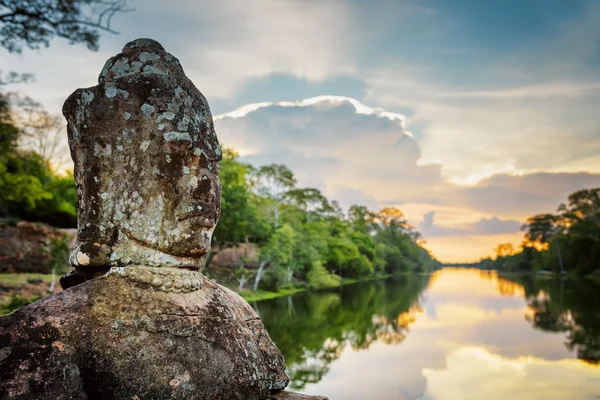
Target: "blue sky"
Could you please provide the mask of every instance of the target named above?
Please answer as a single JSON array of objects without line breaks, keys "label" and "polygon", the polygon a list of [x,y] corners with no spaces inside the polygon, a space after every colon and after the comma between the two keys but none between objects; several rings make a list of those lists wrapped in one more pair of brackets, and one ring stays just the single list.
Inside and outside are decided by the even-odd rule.
[{"label": "blue sky", "polygon": [[291,1],[257,0],[217,2],[186,0],[167,3],[159,0],[130,1],[135,11],[115,17],[113,26],[121,35],[103,34],[98,53],[54,39],[50,48],[16,55],[0,50],[2,71],[34,72],[36,83],[14,87],[41,101],[50,110],[59,114],[63,100],[76,88],[94,85],[104,61],[137,36],[158,39],[167,50],[179,58],[186,72],[210,102],[221,142],[240,151],[245,160],[255,163],[283,162],[297,173],[301,185],[317,187],[343,204],[363,203],[373,207],[398,205],[413,224],[422,230],[432,251],[442,260],[467,261],[490,254],[497,242],[521,242],[518,227],[530,214],[553,211],[569,192],[585,187],[600,186],[600,39],[600,3],[596,1],[466,1],[317,0]]}]

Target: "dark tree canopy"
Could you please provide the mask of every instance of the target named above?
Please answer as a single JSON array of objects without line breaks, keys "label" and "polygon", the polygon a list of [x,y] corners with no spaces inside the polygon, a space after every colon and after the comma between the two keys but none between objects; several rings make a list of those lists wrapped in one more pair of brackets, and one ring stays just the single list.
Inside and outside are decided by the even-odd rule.
[{"label": "dark tree canopy", "polygon": [[111,20],[116,13],[128,11],[126,7],[127,0],[0,0],[0,45],[10,52],[20,53],[25,46],[31,49],[38,49],[43,46],[48,47],[51,39],[57,36],[67,39],[71,44],[83,43],[91,50],[98,50],[99,31],[116,33],[111,27]]}]

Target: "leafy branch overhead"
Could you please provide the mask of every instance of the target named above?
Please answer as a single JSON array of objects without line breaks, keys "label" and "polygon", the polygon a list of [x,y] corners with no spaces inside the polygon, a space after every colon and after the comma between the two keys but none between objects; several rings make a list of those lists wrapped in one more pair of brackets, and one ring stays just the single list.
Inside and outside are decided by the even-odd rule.
[{"label": "leafy branch overhead", "polygon": [[130,11],[127,7],[127,0],[0,0],[0,45],[9,51],[19,53],[26,47],[33,49],[38,49],[43,46],[48,47],[52,39],[57,36],[68,40],[70,44],[85,44],[89,50],[97,50],[100,31],[116,34],[117,32],[111,26],[112,19],[118,13]]}]

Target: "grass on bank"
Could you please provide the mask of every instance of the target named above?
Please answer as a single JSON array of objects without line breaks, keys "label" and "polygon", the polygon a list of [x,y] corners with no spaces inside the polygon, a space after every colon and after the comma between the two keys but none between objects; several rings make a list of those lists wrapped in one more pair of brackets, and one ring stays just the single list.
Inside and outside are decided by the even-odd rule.
[{"label": "grass on bank", "polygon": [[258,290],[255,292],[249,289],[245,289],[239,292],[238,293],[248,302],[253,302],[281,297],[301,292],[306,290],[306,288],[286,288],[275,292],[271,291]]},{"label": "grass on bank", "polygon": [[50,285],[53,279],[52,274],[32,273],[0,273],[0,315],[4,315],[9,313],[24,306],[34,302],[48,294],[47,289]]},{"label": "grass on bank", "polygon": [[0,286],[12,288],[17,288],[22,286],[28,283],[35,283],[41,281],[48,283],[52,283],[52,274],[32,273],[0,273]]},{"label": "grass on bank", "polygon": [[339,279],[334,282],[327,282],[325,285],[317,286],[289,287],[275,291],[269,291],[259,290],[255,292],[250,289],[246,289],[237,292],[248,302],[254,302],[282,297],[306,291],[325,289],[331,288],[363,282],[390,278],[395,275],[385,274],[383,275],[378,275],[360,279]]}]

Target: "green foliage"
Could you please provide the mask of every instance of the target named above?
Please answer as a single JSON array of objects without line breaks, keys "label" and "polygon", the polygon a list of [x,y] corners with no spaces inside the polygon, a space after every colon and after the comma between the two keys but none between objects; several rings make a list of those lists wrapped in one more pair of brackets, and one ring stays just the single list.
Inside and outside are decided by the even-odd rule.
[{"label": "green foliage", "polygon": [[289,265],[292,261],[296,244],[295,239],[295,232],[291,226],[285,223],[282,227],[278,228],[265,245],[261,248],[260,255],[260,259],[269,263],[277,267],[283,267]]},{"label": "green foliage", "polygon": [[75,184],[72,173],[62,176],[55,174],[42,156],[32,151],[20,150],[17,145],[19,139],[20,131],[13,123],[10,114],[10,110],[6,96],[0,93],[0,217],[15,218],[44,222],[61,227],[76,227],[76,195]]},{"label": "green foliage", "polygon": [[337,270],[339,275],[346,278],[354,278],[368,276],[374,271],[373,265],[365,255],[360,253],[358,246],[347,236],[345,237],[328,237],[328,251],[325,257],[325,262],[328,270],[333,271]]},{"label": "green foliage", "polygon": [[226,150],[221,171],[223,189],[222,218],[215,233],[217,244],[227,238],[233,246],[245,240],[260,244],[259,268],[254,276],[254,290],[264,289],[273,290],[283,286],[305,282],[314,287],[338,285],[335,275],[348,279],[362,279],[378,274],[393,274],[411,271],[428,271],[439,267],[439,263],[417,243],[419,235],[409,227],[398,209],[389,206],[376,213],[360,205],[351,206],[347,217],[337,202],[329,200],[316,188],[297,188],[293,172],[283,165],[271,164],[255,169],[237,160],[237,154],[231,150]]},{"label": "green foliage", "polygon": [[271,164],[256,168],[239,161],[239,155],[230,149],[225,149],[220,174],[222,186],[222,215],[213,237],[214,244],[219,248],[237,245],[244,242],[252,242],[260,245],[259,268],[254,274],[254,290],[266,289],[275,290],[284,286],[299,285],[305,282],[314,287],[327,287],[337,285],[340,276],[346,279],[362,279],[378,274],[393,274],[411,271],[427,271],[439,267],[439,263],[424,249],[417,242],[419,235],[409,227],[398,209],[392,207],[384,208],[378,214],[360,205],[351,206],[347,217],[337,202],[328,200],[317,188],[298,188],[293,172],[283,165]]},{"label": "green foliage", "polygon": [[21,219],[44,222],[56,226],[69,228],[76,227],[76,195],[75,184],[72,174],[61,176],[53,174],[49,167],[38,154],[31,152],[23,152],[13,148],[11,152],[0,154],[0,217],[17,217]]},{"label": "green foliage", "polygon": [[261,282],[262,283],[261,288],[264,290],[269,291],[276,292],[280,290],[284,287],[286,279],[286,273],[284,269],[278,266],[274,266],[266,270]]},{"label": "green foliage", "polygon": [[307,275],[307,282],[310,288],[325,288],[336,287],[340,285],[341,278],[328,272],[323,265],[319,262],[315,262],[312,266],[310,270]]},{"label": "green foliage", "polygon": [[283,204],[281,216],[283,224],[261,248],[261,267],[257,273],[255,288],[262,278],[263,269],[266,265],[267,271],[262,287],[279,287],[283,282],[292,283],[292,276],[305,282],[314,287],[338,285],[334,275],[348,279],[361,279],[378,274],[394,274],[406,272],[419,272],[432,270],[438,267],[439,263],[415,241],[416,236],[403,219],[400,211],[394,208],[387,208],[378,213],[371,212],[361,206],[351,207],[348,219],[344,217],[334,201],[329,207],[321,207],[328,202],[320,200],[317,207],[307,208],[303,200],[308,196],[318,199],[322,196],[314,189],[306,191],[291,189],[287,199],[293,199],[290,203]]},{"label": "green foliage", "polygon": [[222,187],[221,212],[221,217],[213,235],[213,243],[220,247],[229,247],[245,242],[263,243],[270,235],[271,227],[266,220],[260,214],[253,195],[250,191],[249,180],[250,165],[237,160],[239,155],[231,149],[224,149],[220,170],[220,179]]}]

